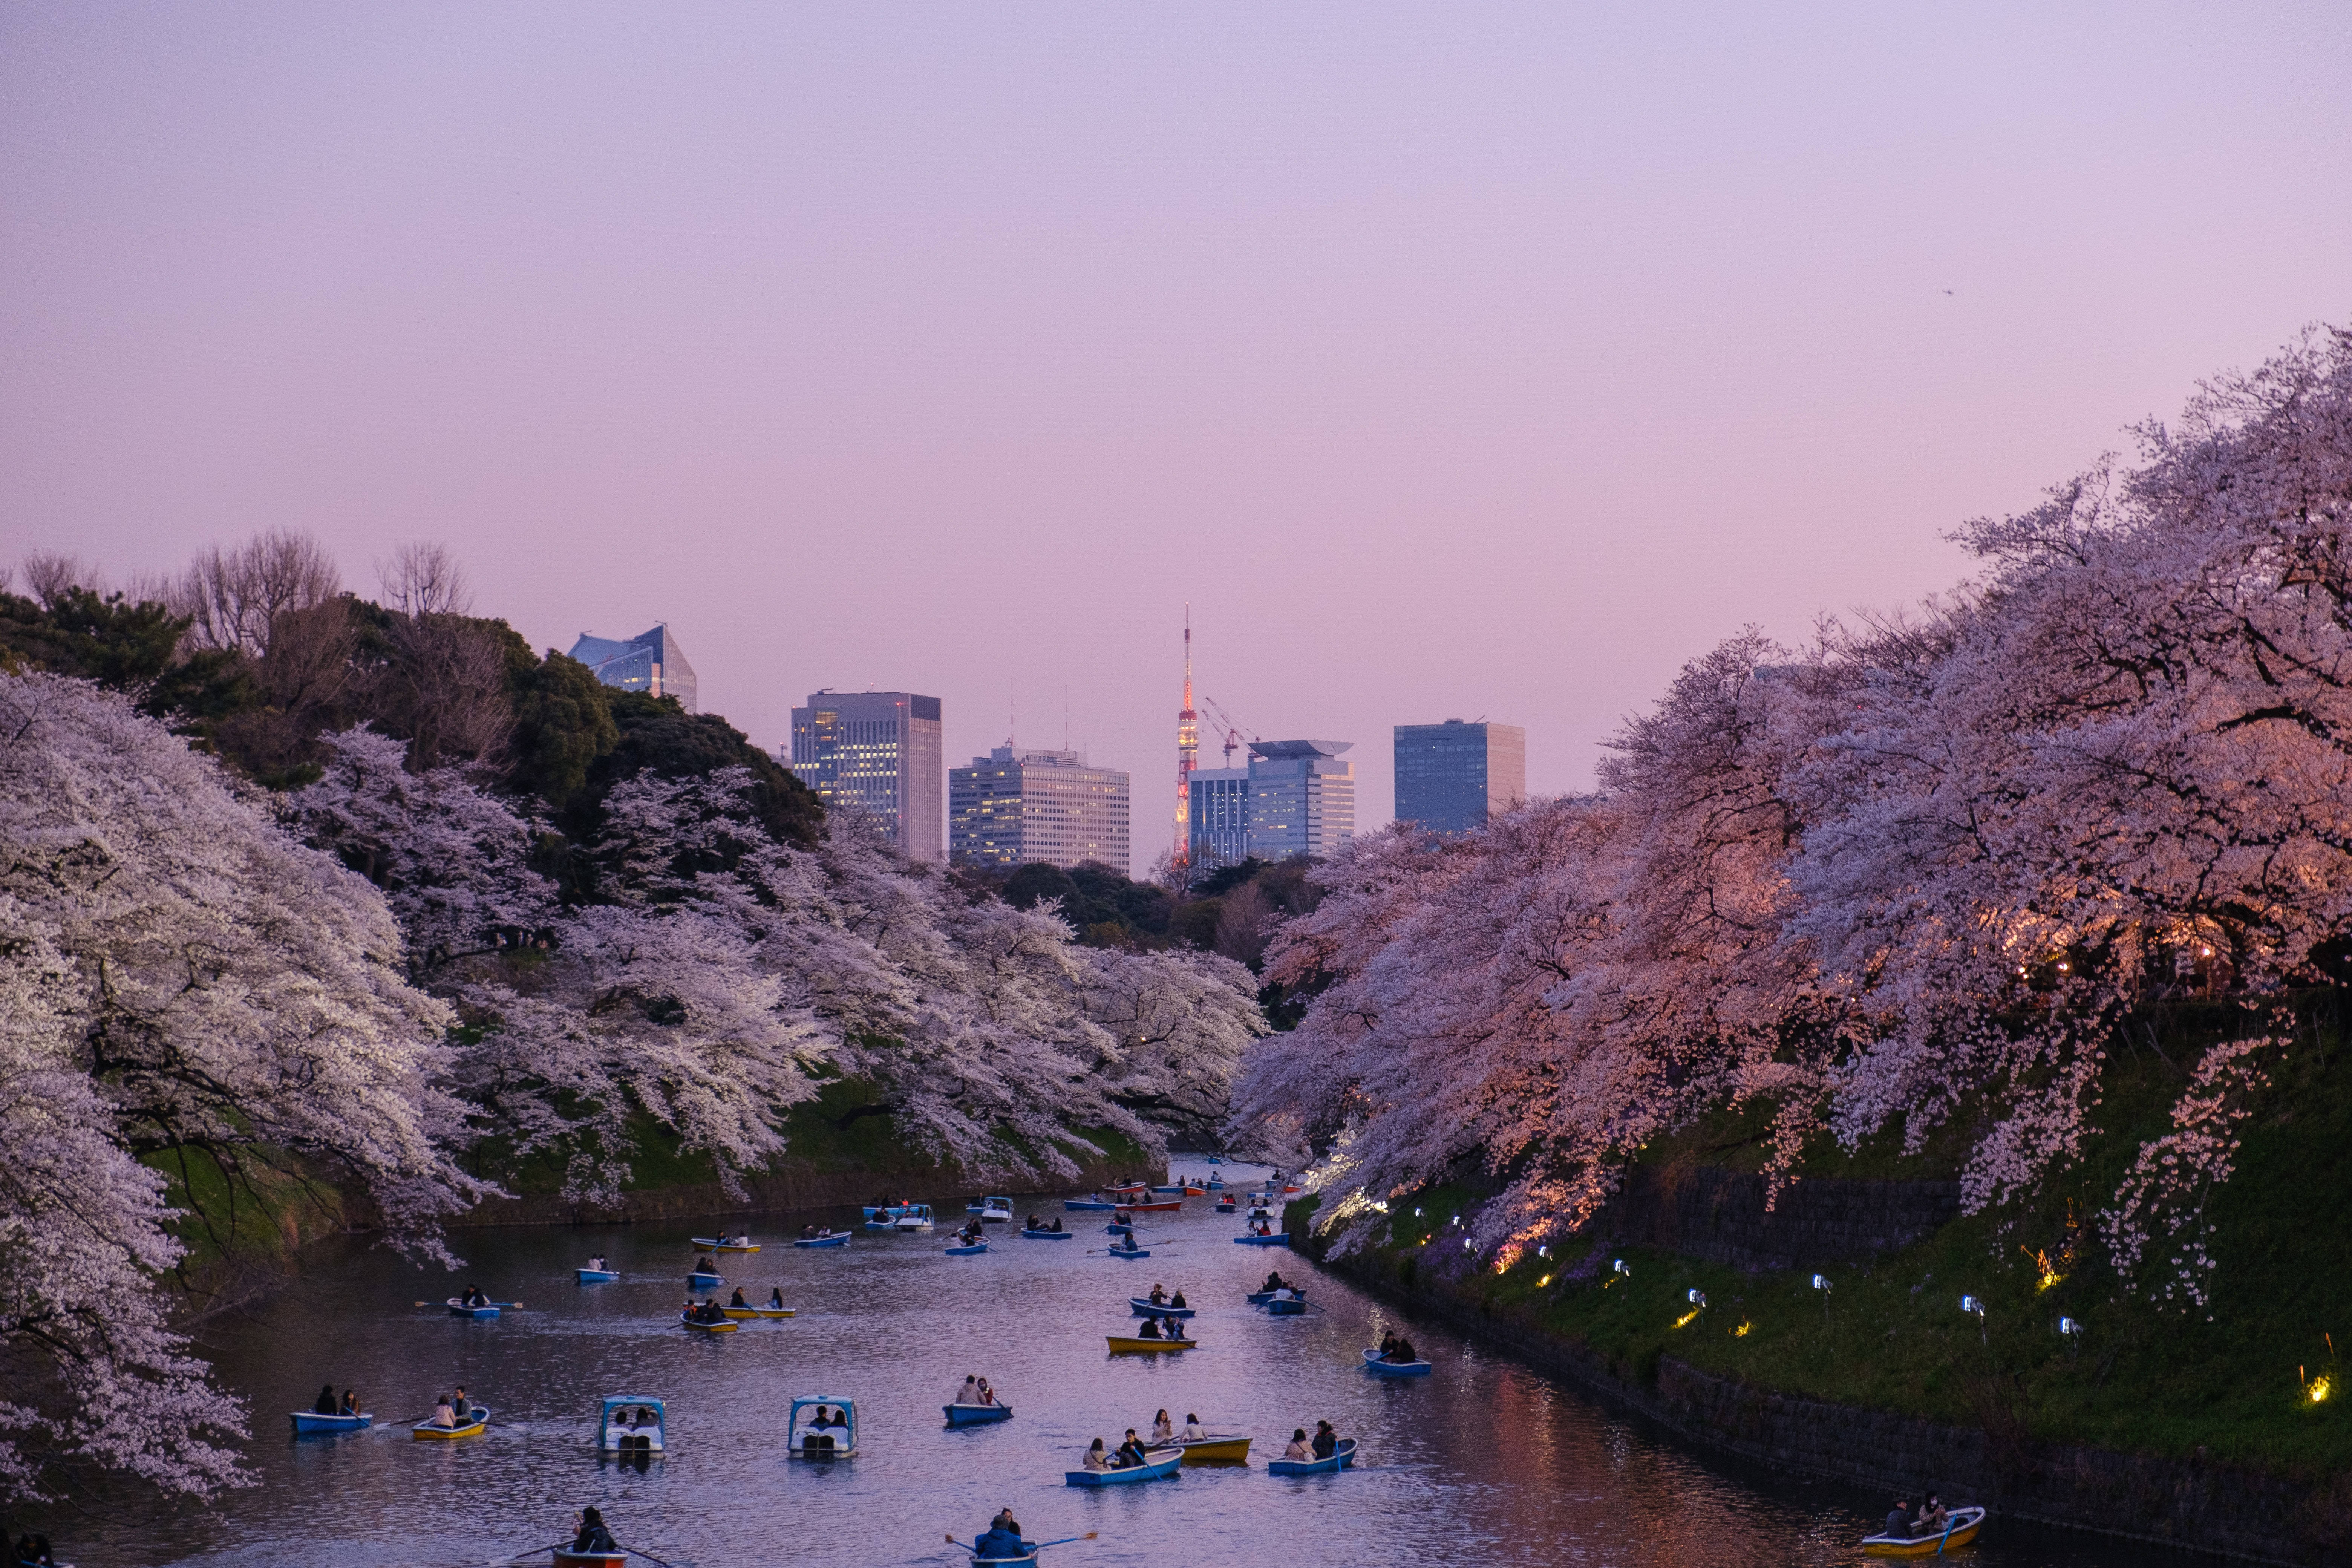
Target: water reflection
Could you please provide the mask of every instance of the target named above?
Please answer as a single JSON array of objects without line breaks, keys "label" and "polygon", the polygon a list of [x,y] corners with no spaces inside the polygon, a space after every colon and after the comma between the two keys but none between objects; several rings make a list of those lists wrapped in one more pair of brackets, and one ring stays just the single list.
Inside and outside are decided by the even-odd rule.
[{"label": "water reflection", "polygon": [[[1853,1564],[1878,1499],[1727,1472],[1519,1366],[1318,1276],[1310,1290],[1324,1314],[1271,1319],[1242,1300],[1272,1264],[1304,1274],[1295,1257],[1230,1245],[1240,1226],[1194,1199],[1182,1215],[1152,1217],[1150,1261],[1104,1258],[1099,1217],[1066,1215],[1081,1238],[1050,1245],[992,1230],[991,1254],[949,1259],[945,1234],[858,1237],[845,1250],[797,1250],[783,1243],[810,1215],[749,1226],[777,1244],[720,1265],[754,1301],[777,1285],[800,1315],[710,1337],[675,1325],[696,1224],[464,1235],[467,1279],[525,1308],[491,1322],[451,1318],[437,1307],[454,1282],[362,1247],[317,1258],[299,1286],[205,1331],[224,1380],[254,1402],[260,1487],[230,1498],[214,1516],[124,1521],[71,1542],[81,1564],[470,1565],[555,1541],[577,1506],[596,1503],[622,1539],[682,1568],[754,1563],[962,1563],[941,1535],[969,1537],[1008,1504],[1033,1537],[1100,1531],[1100,1540],[1048,1553],[1055,1565],[1265,1563],[1298,1568],[1411,1562],[1510,1564]],[[1087,1441],[1141,1428],[1160,1407],[1256,1437],[1248,1467],[1186,1468],[1171,1482],[1091,1490],[1062,1484]],[[2146,1552],[1996,1521],[1971,1568],[2106,1568]],[[1111,1356],[1103,1337],[1132,1323],[1125,1301],[1157,1280],[1187,1292],[1202,1349],[1176,1356]],[[860,1457],[831,1465],[786,1463],[782,1436],[792,1397],[824,1393],[856,1400]],[[598,1456],[593,1436],[599,1399],[626,1392],[667,1400],[670,1454],[641,1463]],[[1324,1417],[1362,1442],[1357,1468],[1345,1475],[1275,1479],[1263,1468],[1292,1431]],[[327,1379],[355,1385],[380,1425],[366,1435],[291,1439],[287,1418]],[[412,1442],[405,1428],[456,1383],[500,1413],[485,1437],[446,1445]],[[1439,1363],[1431,1379],[1391,1382],[1364,1374],[1358,1352],[1394,1322]],[[1006,1423],[947,1429],[940,1410],[969,1373],[988,1376],[1018,1414]],[[576,1286],[571,1270],[599,1249],[625,1274],[615,1284]]]}]

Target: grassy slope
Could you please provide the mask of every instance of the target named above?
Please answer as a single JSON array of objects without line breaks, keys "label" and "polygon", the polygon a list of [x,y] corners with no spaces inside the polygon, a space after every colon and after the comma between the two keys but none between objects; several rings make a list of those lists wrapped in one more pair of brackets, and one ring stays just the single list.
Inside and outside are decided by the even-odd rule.
[{"label": "grassy slope", "polygon": [[[2045,1286],[2035,1250],[2063,1259],[2070,1212],[2084,1226],[2115,1190],[2141,1137],[2161,1130],[2182,1079],[2151,1051],[2118,1060],[2086,1160],[2025,1206],[1962,1218],[1908,1249],[1834,1271],[1828,1305],[1804,1272],[1757,1274],[1622,1247],[1594,1259],[1580,1243],[1462,1287],[1647,1377],[1662,1353],[1772,1389],[2051,1439],[2177,1456],[2195,1453],[2300,1476],[2352,1468],[2352,1394],[2330,1336],[2352,1331],[2352,1047],[2306,1037],[2279,1074],[2284,1086],[2246,1125],[2237,1173],[2209,1205],[2217,1269],[2210,1310],[2166,1312],[2126,1293],[2104,1265],[2084,1260]],[[1399,1267],[1459,1243],[1448,1222],[1481,1194],[1454,1186],[1430,1189],[1392,1205],[1391,1248]],[[1884,1178],[1951,1173],[1958,1137],[1907,1158],[1887,1139],[1845,1157],[1829,1150],[1807,1164],[1815,1173]],[[1752,1168],[1760,1157],[1743,1121],[1725,1114],[1643,1155],[1659,1163],[1704,1159]],[[2055,1331],[2062,1314],[2082,1321],[2087,1331],[2070,1343]],[[2335,1397],[2312,1402],[2305,1379],[2331,1378]],[[1985,1300],[1983,1323],[1958,1310],[1963,1292]],[[1633,1272],[1612,1282],[1607,1261],[1620,1256]],[[1686,1293],[1695,1288],[1708,1303],[1695,1318]]]}]

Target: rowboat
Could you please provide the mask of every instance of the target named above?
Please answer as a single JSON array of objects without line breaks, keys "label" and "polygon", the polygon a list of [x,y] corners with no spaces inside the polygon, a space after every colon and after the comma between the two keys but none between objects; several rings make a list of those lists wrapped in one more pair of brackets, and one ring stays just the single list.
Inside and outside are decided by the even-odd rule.
[{"label": "rowboat", "polygon": [[373,1415],[364,1413],[344,1414],[322,1414],[306,1411],[290,1413],[294,1433],[301,1435],[327,1434],[360,1430],[373,1426]]},{"label": "rowboat", "polygon": [[1132,1235],[1134,1231],[1133,1224],[1115,1222],[1105,1226],[1105,1233],[1112,1235]]},{"label": "rowboat", "polygon": [[1408,1363],[1393,1363],[1383,1360],[1379,1350],[1368,1347],[1361,1352],[1366,1368],[1381,1376],[1394,1378],[1426,1376],[1432,1372],[1432,1363],[1423,1359]]},{"label": "rowboat", "polygon": [[626,1394],[605,1396],[600,1405],[597,1444],[600,1453],[657,1456],[666,1452],[666,1410],[662,1400],[651,1396]]},{"label": "rowboat", "polygon": [[797,1309],[758,1306],[735,1307],[723,1305],[719,1310],[730,1320],[780,1320],[793,1317]]},{"label": "rowboat", "polygon": [[1114,1258],[1129,1259],[1149,1258],[1151,1255],[1150,1248],[1114,1247],[1105,1249],[1106,1255]]},{"label": "rowboat", "polygon": [[793,1246],[801,1248],[833,1247],[847,1246],[851,1238],[850,1233],[845,1232],[828,1236],[793,1240]]},{"label": "rowboat", "polygon": [[1269,1315],[1304,1315],[1307,1310],[1307,1304],[1303,1299],[1294,1296],[1287,1299],[1277,1297],[1270,1298],[1265,1305]]},{"label": "rowboat", "polygon": [[458,1298],[450,1298],[446,1300],[446,1309],[451,1315],[478,1320],[496,1319],[500,1315],[500,1306],[495,1303],[469,1306],[463,1304]]},{"label": "rowboat", "polygon": [[1108,1335],[1106,1340],[1112,1353],[1179,1352],[1199,1347],[1196,1340],[1151,1339],[1114,1335]]},{"label": "rowboat", "polygon": [[1187,1306],[1180,1307],[1153,1303],[1147,1298],[1130,1298],[1130,1306],[1135,1315],[1156,1317],[1161,1316],[1189,1319],[1195,1315],[1197,1309]]},{"label": "rowboat", "polygon": [[863,1206],[861,1210],[862,1218],[866,1221],[894,1220],[913,1205],[906,1203],[893,1205]]},{"label": "rowboat", "polygon": [[1065,1199],[1064,1205],[1066,1212],[1110,1211],[1126,1205],[1109,1201],[1096,1199]]},{"label": "rowboat", "polygon": [[1181,1183],[1163,1185],[1152,1185],[1148,1190],[1158,1194],[1171,1194],[1181,1196],[1187,1192],[1186,1186]]},{"label": "rowboat", "polygon": [[[853,1400],[829,1395],[797,1396],[791,1403],[787,1428],[787,1458],[820,1462],[856,1456],[856,1450],[857,1415]],[[803,1412],[814,1411],[819,1417],[831,1409],[839,1422],[824,1427],[801,1427]]]},{"label": "rowboat", "polygon": [[1213,1434],[1203,1438],[1192,1440],[1175,1439],[1176,1445],[1183,1450],[1185,1463],[1245,1463],[1252,1440],[1249,1436],[1226,1434]]},{"label": "rowboat", "polygon": [[1140,1181],[1132,1181],[1106,1187],[1101,1190],[1114,1194],[1141,1193],[1149,1190],[1150,1184]]},{"label": "rowboat", "polygon": [[1985,1507],[1972,1506],[1951,1510],[1947,1530],[1917,1537],[1878,1534],[1864,1539],[1860,1544],[1863,1552],[1868,1555],[1906,1557],[1933,1555],[1971,1542],[1981,1529],[1987,1514]]},{"label": "rowboat", "polygon": [[1019,1234],[1025,1238],[1053,1240],[1069,1239],[1075,1237],[1075,1232],[1066,1230],[1060,1231],[1042,1229],[1032,1229],[1024,1227]]},{"label": "rowboat", "polygon": [[1092,1470],[1081,1469],[1066,1472],[1066,1485],[1090,1487],[1135,1484],[1172,1477],[1183,1459],[1183,1449],[1171,1447],[1149,1450],[1145,1464],[1123,1469]]},{"label": "rowboat", "polygon": [[716,1322],[699,1322],[682,1311],[679,1320],[686,1329],[709,1333],[730,1333],[738,1331],[740,1324],[730,1317]]},{"label": "rowboat", "polygon": [[756,1253],[761,1250],[761,1244],[748,1242],[731,1243],[720,1238],[693,1237],[692,1242],[693,1246],[704,1251],[723,1252]]},{"label": "rowboat", "polygon": [[715,1272],[697,1270],[689,1273],[688,1282],[690,1287],[696,1289],[714,1289],[726,1283],[724,1277]]},{"label": "rowboat", "polygon": [[1013,1408],[1006,1405],[975,1405],[952,1403],[943,1406],[948,1426],[953,1427],[973,1426],[1008,1420],[1013,1415]]},{"label": "rowboat", "polygon": [[1223,1165],[1224,1162],[1222,1157],[1213,1154],[1205,1157],[1205,1163],[1213,1165]]},{"label": "rowboat", "polygon": [[979,1203],[968,1205],[967,1213],[979,1215],[983,1224],[1010,1223],[1013,1217],[1011,1199],[1002,1196],[985,1196]]},{"label": "rowboat", "polygon": [[1137,1202],[1123,1205],[1137,1213],[1181,1212],[1182,1202],[1181,1198],[1154,1202]]},{"label": "rowboat", "polygon": [[414,1424],[412,1431],[414,1440],[453,1440],[478,1435],[485,1431],[491,1414],[489,1407],[477,1405],[470,1406],[467,1415],[453,1427],[437,1426],[429,1420]]},{"label": "rowboat", "polygon": [[1201,1185],[1185,1184],[1181,1189],[1181,1194],[1187,1197],[1196,1195],[1206,1195],[1209,1189]]},{"label": "rowboat", "polygon": [[911,1205],[906,1206],[898,1215],[895,1223],[895,1228],[901,1231],[928,1231],[933,1228],[934,1219],[932,1208],[928,1205]]},{"label": "rowboat", "polygon": [[1341,1438],[1337,1441],[1333,1454],[1324,1458],[1307,1460],[1276,1459],[1268,1462],[1267,1470],[1270,1475],[1291,1476],[1338,1471],[1351,1467],[1357,1447],[1357,1440],[1353,1438]]},{"label": "rowboat", "polygon": [[581,1568],[626,1568],[628,1560],[625,1552],[619,1550],[610,1551],[573,1552],[568,1548],[557,1547],[552,1552],[552,1563],[557,1565],[577,1565]]},{"label": "rowboat", "polygon": [[1213,1212],[1220,1214],[1232,1214],[1236,1212],[1236,1205],[1229,1200],[1223,1200],[1215,1205]]},{"label": "rowboat", "polygon": [[582,1284],[610,1282],[617,1281],[621,1277],[618,1270],[581,1268],[576,1270],[577,1281]]},{"label": "rowboat", "polygon": [[1247,1293],[1246,1298],[1249,1303],[1255,1306],[1264,1306],[1271,1300],[1276,1293],[1272,1290],[1261,1290]]},{"label": "rowboat", "polygon": [[946,1256],[968,1256],[984,1253],[991,1249],[985,1240],[969,1245],[946,1247],[943,1251]]},{"label": "rowboat", "polygon": [[1235,1244],[1265,1247],[1287,1247],[1289,1243],[1289,1235],[1286,1232],[1265,1236],[1245,1235],[1234,1238]]}]

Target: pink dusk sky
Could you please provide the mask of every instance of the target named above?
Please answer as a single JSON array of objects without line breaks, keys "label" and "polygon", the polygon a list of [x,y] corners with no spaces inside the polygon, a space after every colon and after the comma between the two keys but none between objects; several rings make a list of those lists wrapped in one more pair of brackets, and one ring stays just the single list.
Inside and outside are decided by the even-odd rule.
[{"label": "pink dusk sky", "polygon": [[2021,510],[2222,367],[2252,365],[2311,321],[2352,321],[2352,5],[14,5],[0,12],[0,557],[69,550],[125,578],[268,525],[315,531],[362,592],[391,545],[437,539],[459,550],[488,612],[544,647],[668,623],[699,672],[703,703],[772,748],[812,689],[908,688],[944,699],[950,763],[1005,740],[1009,686],[1025,744],[1074,742],[1135,776],[1136,869],[1166,846],[1184,605],[1191,602],[1199,688],[1263,735],[1354,741],[1362,823],[1391,815],[1390,726],[1480,716],[1526,726],[1535,791],[1588,788],[1601,742],[1692,657],[1748,622],[1800,640],[1821,614],[1895,605],[1952,584],[1968,567],[1942,534],[1969,516]]}]

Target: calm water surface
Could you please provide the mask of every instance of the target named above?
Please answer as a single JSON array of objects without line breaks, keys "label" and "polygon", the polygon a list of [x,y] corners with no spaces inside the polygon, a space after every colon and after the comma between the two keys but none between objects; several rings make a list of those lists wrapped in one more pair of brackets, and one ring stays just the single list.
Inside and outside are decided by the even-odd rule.
[{"label": "calm water surface", "polygon": [[[944,1233],[856,1237],[847,1249],[800,1250],[786,1244],[810,1216],[729,1222],[770,1246],[721,1265],[751,1300],[778,1284],[800,1315],[713,1338],[676,1326],[695,1225],[461,1233],[469,1268],[453,1277],[361,1247],[317,1258],[296,1287],[205,1331],[222,1379],[252,1402],[259,1484],[206,1515],[148,1516],[72,1531],[68,1554],[86,1568],[169,1563],[354,1567],[475,1564],[556,1541],[577,1506],[598,1504],[622,1541],[679,1568],[760,1563],[952,1563],[969,1561],[941,1536],[970,1537],[1007,1503],[1033,1539],[1099,1531],[1099,1540],[1048,1552],[1055,1568],[1239,1564],[1862,1564],[1853,1546],[1886,1500],[1730,1471],[1609,1413],[1551,1380],[1366,1298],[1290,1253],[1231,1245],[1240,1224],[1191,1199],[1183,1215],[1146,1217],[1156,1257],[1133,1263],[1096,1255],[1105,1215],[1064,1215],[1077,1241],[1032,1242],[991,1226],[992,1253],[950,1259]],[[1256,1437],[1248,1468],[1185,1468],[1175,1480],[1100,1490],[1065,1487],[1086,1443],[1148,1426],[1160,1407]],[[1964,1568],[2116,1568],[2147,1552],[1998,1521]],[[1103,1336],[1130,1331],[1126,1300],[1157,1281],[1187,1292],[1202,1349],[1167,1359],[1108,1355]],[[785,1461],[781,1452],[787,1402],[801,1394],[844,1394],[858,1402],[860,1456],[828,1467]],[[671,1454],[645,1468],[597,1458],[591,1442],[598,1399],[627,1392],[667,1401]],[[1263,1467],[1294,1429],[1324,1417],[1361,1441],[1357,1468],[1338,1476],[1276,1479]],[[287,1418],[327,1380],[356,1385],[381,1425],[370,1434],[292,1439]],[[456,1443],[415,1443],[404,1427],[457,1383],[500,1415],[486,1436]],[[1360,1370],[1359,1350],[1399,1326],[1438,1363],[1429,1380],[1383,1382]],[[969,1372],[988,1376],[1017,1413],[1003,1425],[946,1430],[940,1408]],[[1307,1279],[1321,1315],[1273,1320],[1242,1300],[1272,1265]],[[410,1304],[450,1295],[467,1279],[528,1310],[480,1323]],[[599,1249],[625,1275],[619,1284],[578,1287],[571,1270]]]}]

